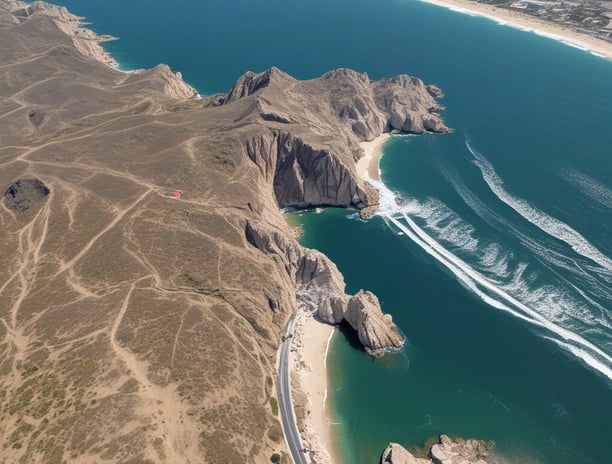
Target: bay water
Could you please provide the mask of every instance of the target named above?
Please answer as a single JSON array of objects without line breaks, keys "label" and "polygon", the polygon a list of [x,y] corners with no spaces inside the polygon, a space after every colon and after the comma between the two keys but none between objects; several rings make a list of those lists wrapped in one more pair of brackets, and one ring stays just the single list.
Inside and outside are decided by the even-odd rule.
[{"label": "bay water", "polygon": [[245,70],[262,71],[274,65],[299,78],[312,78],[339,66],[367,72],[372,79],[407,72],[444,89],[444,117],[453,134],[393,137],[385,146],[381,164],[383,203],[377,216],[363,222],[354,211],[331,209],[299,215],[306,231],[301,243],[324,251],[342,270],[350,293],[362,288],[373,290],[407,337],[406,349],[375,362],[357,347],[349,331],[336,332],[329,354],[330,399],[339,454],[344,464],[375,463],[389,440],[411,447],[439,434],[495,440],[499,462],[563,464],[612,462],[609,440],[612,418],[612,62],[543,37],[413,0],[259,0],[196,1],[192,0],[60,0],[72,11],[87,18],[94,30],[120,38],[105,45],[125,70],[168,63],[202,94],[226,91]]}]

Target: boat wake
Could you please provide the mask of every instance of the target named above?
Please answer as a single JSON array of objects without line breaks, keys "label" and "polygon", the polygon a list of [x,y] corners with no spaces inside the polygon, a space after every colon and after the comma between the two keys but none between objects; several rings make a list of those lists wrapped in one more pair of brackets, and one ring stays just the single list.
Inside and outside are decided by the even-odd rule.
[{"label": "boat wake", "polygon": [[577,253],[595,262],[607,272],[612,272],[612,261],[577,231],[565,223],[545,213],[526,201],[508,192],[504,187],[504,183],[488,160],[480,153],[472,147],[467,139],[465,143],[467,148],[474,158],[474,163],[480,170],[484,180],[494,194],[503,202],[529,222],[556,239],[564,242],[568,245]]},{"label": "boat wake", "polygon": [[[612,357],[602,348],[579,334],[586,324],[592,327],[612,327],[604,307],[598,312],[593,312],[585,301],[580,301],[569,291],[562,287],[546,283],[533,267],[496,242],[477,237],[474,227],[467,223],[443,203],[434,199],[421,200],[411,199],[398,203],[396,194],[390,190],[381,182],[370,180],[380,193],[380,205],[377,213],[391,229],[401,232],[400,237],[411,240],[451,272],[465,288],[491,306],[509,313],[542,330],[545,336],[612,381]],[[533,219],[536,209],[525,210],[527,202],[519,203],[499,186],[503,183],[488,170],[489,181],[499,193],[534,220],[541,222],[543,217]],[[560,225],[548,216],[546,227],[552,230],[550,224]],[[576,240],[576,236],[568,232],[567,240]],[[478,160],[484,168],[489,169],[482,160]],[[588,248],[589,253],[599,257]]]},{"label": "boat wake", "polygon": [[565,169],[562,173],[562,177],[581,191],[585,195],[595,201],[608,208],[612,209],[612,191],[608,187],[583,173],[580,172],[573,169]]}]

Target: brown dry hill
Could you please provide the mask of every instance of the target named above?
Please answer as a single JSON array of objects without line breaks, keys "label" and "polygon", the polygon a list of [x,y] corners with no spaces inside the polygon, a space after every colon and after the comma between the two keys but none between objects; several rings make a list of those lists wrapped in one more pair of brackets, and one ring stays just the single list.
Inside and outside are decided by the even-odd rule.
[{"label": "brown dry hill", "polygon": [[[339,69],[312,81],[299,81],[274,68],[262,74],[246,73],[228,94],[202,99],[165,65],[128,75],[110,68],[93,34],[78,28],[78,20],[64,9],[42,3],[26,4],[12,0],[0,0],[0,192],[3,196],[0,207],[0,459],[1,463],[120,463],[263,463],[285,447],[278,421],[273,412],[275,357],[283,328],[298,306],[313,310],[324,306],[340,318],[347,302],[341,275],[327,257],[297,245],[279,209],[284,206],[330,205],[363,207],[376,203],[377,194],[356,177],[354,162],[362,155],[358,144],[393,128],[415,131],[446,129],[434,111],[439,108],[421,81],[405,76],[372,83],[365,74]],[[184,193],[179,200],[170,196],[178,188]]]}]

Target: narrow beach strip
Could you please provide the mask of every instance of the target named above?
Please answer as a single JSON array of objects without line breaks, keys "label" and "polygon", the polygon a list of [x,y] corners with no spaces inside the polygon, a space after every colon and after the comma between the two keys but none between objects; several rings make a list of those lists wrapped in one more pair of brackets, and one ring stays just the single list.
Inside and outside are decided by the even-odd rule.
[{"label": "narrow beach strip", "polygon": [[612,43],[585,33],[578,32],[569,26],[540,19],[520,12],[467,0],[417,0],[422,2],[440,6],[460,13],[484,17],[503,25],[529,32],[561,42],[565,44],[591,53],[600,57],[612,60]]},{"label": "narrow beach strip", "polygon": [[298,311],[295,325],[291,364],[293,369],[298,375],[301,390],[307,395],[307,410],[302,438],[305,448],[314,452],[309,453],[311,457],[316,456],[313,462],[324,463],[333,463],[340,462],[336,458],[332,419],[326,404],[327,398],[327,380],[326,359],[330,342],[334,332],[334,327],[319,321],[309,314]]}]

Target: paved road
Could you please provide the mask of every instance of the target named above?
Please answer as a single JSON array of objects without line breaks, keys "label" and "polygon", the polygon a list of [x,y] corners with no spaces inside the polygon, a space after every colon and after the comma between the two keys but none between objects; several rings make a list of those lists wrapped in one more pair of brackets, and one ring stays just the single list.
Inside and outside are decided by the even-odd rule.
[{"label": "paved road", "polygon": [[277,392],[280,416],[285,437],[287,443],[294,463],[297,464],[308,464],[308,460],[304,452],[294,413],[291,394],[290,373],[288,358],[292,339],[290,336],[293,332],[294,318],[288,323],[285,339],[282,344],[279,362],[279,370],[277,378]]}]

